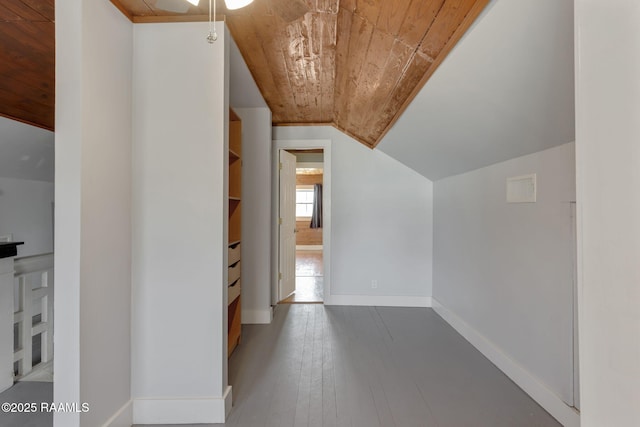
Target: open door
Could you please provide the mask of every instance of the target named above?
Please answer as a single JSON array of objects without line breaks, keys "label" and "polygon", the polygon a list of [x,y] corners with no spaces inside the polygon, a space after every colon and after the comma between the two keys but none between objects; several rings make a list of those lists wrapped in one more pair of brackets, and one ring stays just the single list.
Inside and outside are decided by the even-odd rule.
[{"label": "open door", "polygon": [[295,291],[295,254],[296,240],[295,236],[296,218],[296,156],[284,150],[280,150],[279,179],[280,198],[279,209],[279,301],[285,299]]}]

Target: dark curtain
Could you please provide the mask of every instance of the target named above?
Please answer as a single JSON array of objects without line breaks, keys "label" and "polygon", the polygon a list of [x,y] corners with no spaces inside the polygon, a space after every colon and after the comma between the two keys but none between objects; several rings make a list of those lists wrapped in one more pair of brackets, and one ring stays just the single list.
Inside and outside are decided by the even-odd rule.
[{"label": "dark curtain", "polygon": [[322,184],[314,184],[314,190],[313,209],[312,216],[310,226],[311,229],[322,228],[323,221],[322,206]]}]

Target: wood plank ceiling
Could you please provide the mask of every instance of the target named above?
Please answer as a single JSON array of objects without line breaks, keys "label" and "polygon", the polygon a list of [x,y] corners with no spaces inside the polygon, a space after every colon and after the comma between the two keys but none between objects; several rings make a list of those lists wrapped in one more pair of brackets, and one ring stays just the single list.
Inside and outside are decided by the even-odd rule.
[{"label": "wood plank ceiling", "polygon": [[54,0],[1,0],[0,5],[0,115],[47,129],[53,130],[55,101],[54,90],[55,57]]},{"label": "wood plank ceiling", "polygon": [[[251,5],[236,11],[225,11],[223,0],[218,0],[219,12],[226,15],[226,22],[265,99],[272,111],[273,123],[277,125],[292,125],[331,124],[369,147],[374,147],[392,126],[448,53],[490,0],[255,0]],[[111,0],[135,22],[171,20],[168,15],[178,15],[159,9],[160,2],[183,0]],[[200,20],[207,13],[208,2],[201,0],[199,7],[190,7],[186,14]]]},{"label": "wood plank ceiling", "polygon": [[[236,11],[226,11],[223,0],[218,0],[219,13],[226,15],[226,21],[261,91],[272,111],[274,125],[330,124],[372,148],[379,142],[451,49],[490,0],[255,0],[251,5]],[[55,59],[54,0],[3,0],[0,5],[0,115],[54,130],[54,83]],[[206,19],[208,1],[202,0],[199,7],[190,6],[183,0],[111,0],[114,4],[134,22],[149,22]],[[185,9],[183,13],[166,11],[167,5]]]}]

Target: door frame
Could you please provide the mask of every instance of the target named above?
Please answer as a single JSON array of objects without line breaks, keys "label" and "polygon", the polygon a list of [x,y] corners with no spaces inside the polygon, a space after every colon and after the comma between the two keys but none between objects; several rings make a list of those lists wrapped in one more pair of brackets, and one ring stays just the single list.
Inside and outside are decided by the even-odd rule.
[{"label": "door frame", "polygon": [[272,251],[271,305],[275,307],[278,303],[279,281],[278,275],[279,271],[279,227],[278,223],[280,194],[279,185],[279,150],[294,150],[323,149],[324,162],[323,179],[323,229],[322,233],[323,243],[323,303],[331,306],[331,139],[315,139],[313,140],[273,140],[272,147],[272,188]]}]

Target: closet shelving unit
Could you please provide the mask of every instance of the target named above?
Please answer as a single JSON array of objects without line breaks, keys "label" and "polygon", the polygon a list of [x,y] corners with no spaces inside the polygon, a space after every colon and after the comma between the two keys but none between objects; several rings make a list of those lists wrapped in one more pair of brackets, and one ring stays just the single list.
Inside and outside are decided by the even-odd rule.
[{"label": "closet shelving unit", "polygon": [[242,167],[242,127],[241,120],[231,108],[229,114],[229,151],[228,202],[229,206],[228,227],[228,356],[230,356],[241,340],[241,279],[240,275],[241,267],[241,225]]}]

